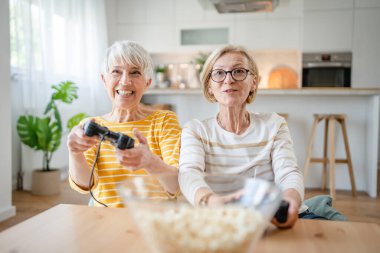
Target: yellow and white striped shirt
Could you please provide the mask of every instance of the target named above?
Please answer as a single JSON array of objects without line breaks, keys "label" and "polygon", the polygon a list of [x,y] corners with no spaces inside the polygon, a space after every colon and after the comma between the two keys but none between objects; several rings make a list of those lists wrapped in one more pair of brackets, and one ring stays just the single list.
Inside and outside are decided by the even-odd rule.
[{"label": "yellow and white striped shirt", "polygon": [[[143,134],[147,139],[148,145],[152,153],[157,155],[167,164],[178,168],[181,129],[177,117],[173,112],[164,110],[159,110],[154,112],[144,119],[137,121],[118,123],[109,122],[100,117],[94,117],[95,122],[106,127],[110,130],[116,132],[120,132],[133,138],[133,129],[135,128]],[[138,175],[144,175],[148,174],[146,170],[142,169],[134,171],[129,170],[120,165],[115,156],[115,147],[106,141],[102,143],[94,173],[96,176],[94,179],[93,193],[96,199],[110,207],[120,207],[124,206],[122,200],[117,191],[117,187],[118,183],[128,178]],[[150,198],[155,199],[170,198],[170,194],[166,192],[157,179],[155,184],[149,186],[150,191],[148,194]],[[85,152],[85,157],[90,168],[92,168],[98,146],[96,145]],[[69,178],[72,188],[82,193],[89,193],[79,187]],[[94,205],[101,205],[94,201]],[[137,139],[134,144],[137,145]]]}]

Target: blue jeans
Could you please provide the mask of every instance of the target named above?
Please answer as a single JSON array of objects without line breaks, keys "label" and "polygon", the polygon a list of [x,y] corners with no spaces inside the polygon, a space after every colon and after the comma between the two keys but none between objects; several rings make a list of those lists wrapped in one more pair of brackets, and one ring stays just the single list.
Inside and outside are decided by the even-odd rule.
[{"label": "blue jeans", "polygon": [[328,220],[327,218],[320,216],[317,215],[312,212],[310,212],[307,208],[307,210],[299,214],[299,218],[304,219],[315,219],[324,220]]}]

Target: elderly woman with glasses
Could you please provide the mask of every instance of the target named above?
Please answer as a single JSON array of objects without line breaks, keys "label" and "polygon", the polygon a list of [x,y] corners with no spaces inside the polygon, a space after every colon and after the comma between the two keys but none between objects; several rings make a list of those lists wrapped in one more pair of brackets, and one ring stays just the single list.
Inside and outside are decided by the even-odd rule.
[{"label": "elderly woman with glasses", "polygon": [[[82,193],[90,193],[96,206],[123,207],[123,202],[117,191],[118,184],[125,179],[148,174],[155,175],[156,180],[147,186],[146,196],[152,199],[166,199],[175,198],[179,190],[177,177],[178,171],[179,148],[181,131],[177,117],[173,112],[164,110],[152,110],[141,105],[141,98],[152,82],[153,68],[151,58],[144,48],[132,41],[117,41],[107,51],[101,76],[105,89],[112,103],[112,107],[109,113],[90,119],[98,124],[115,132],[119,132],[134,138],[137,144],[134,148],[122,150],[115,147],[109,142],[99,143],[97,136],[89,137],[84,134],[83,124],[73,128],[69,135],[67,144],[69,152],[69,181],[72,188]],[[173,176],[162,176],[165,173]]]},{"label": "elderly woman with glasses", "polygon": [[194,205],[214,205],[223,204],[232,200],[235,196],[226,197],[217,195],[208,187],[203,178],[205,174],[218,174],[239,175],[261,178],[275,182],[283,192],[283,199],[289,202],[288,219],[284,224],[273,218],[272,222],[279,227],[291,227],[296,221],[299,213],[308,208],[301,204],[304,196],[303,178],[296,161],[293,146],[286,120],[275,113],[254,113],[247,111],[246,105],[253,101],[257,93],[258,84],[260,79],[257,66],[245,48],[230,45],[216,50],[208,57],[201,75],[201,81],[204,94],[207,100],[218,103],[219,111],[214,117],[204,120],[193,120],[187,123],[182,130],[180,160],[179,184],[182,191],[187,200]]}]

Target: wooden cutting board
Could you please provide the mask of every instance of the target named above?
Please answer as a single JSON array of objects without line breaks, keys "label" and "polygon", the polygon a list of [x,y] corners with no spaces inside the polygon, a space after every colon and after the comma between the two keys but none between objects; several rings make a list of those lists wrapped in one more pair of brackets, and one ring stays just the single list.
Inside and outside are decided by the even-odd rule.
[{"label": "wooden cutting board", "polygon": [[298,88],[298,76],[297,74],[292,68],[283,66],[285,67],[278,67],[272,70],[269,75],[268,84],[268,88],[275,89],[293,89]]}]

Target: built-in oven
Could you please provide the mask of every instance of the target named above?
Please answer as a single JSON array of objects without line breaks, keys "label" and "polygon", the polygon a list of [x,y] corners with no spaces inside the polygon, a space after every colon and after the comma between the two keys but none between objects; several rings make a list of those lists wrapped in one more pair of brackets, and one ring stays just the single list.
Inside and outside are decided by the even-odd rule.
[{"label": "built-in oven", "polygon": [[303,53],[302,58],[302,87],[351,87],[351,76],[352,54],[351,52],[341,52],[337,53]]}]

